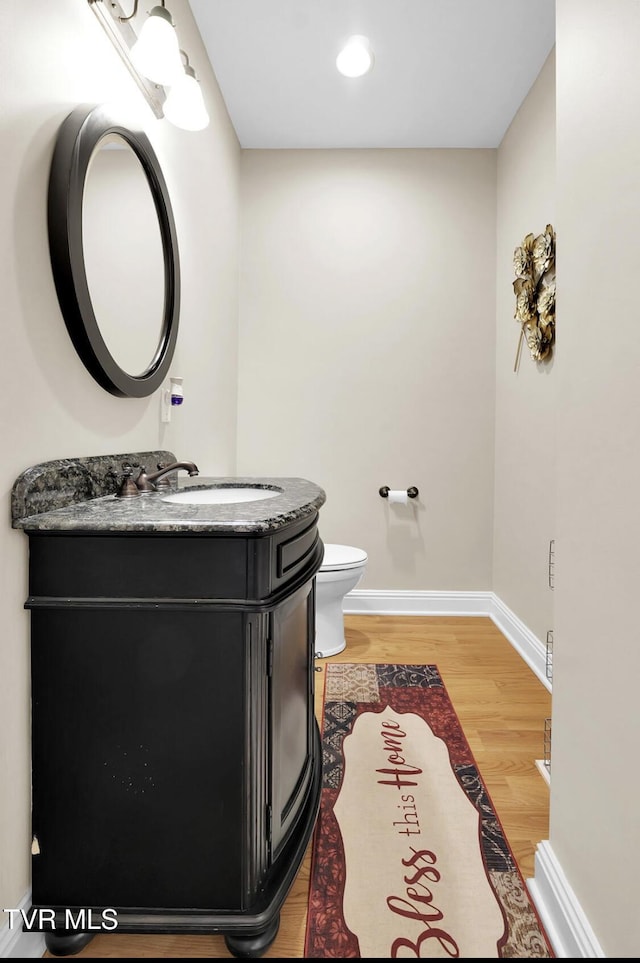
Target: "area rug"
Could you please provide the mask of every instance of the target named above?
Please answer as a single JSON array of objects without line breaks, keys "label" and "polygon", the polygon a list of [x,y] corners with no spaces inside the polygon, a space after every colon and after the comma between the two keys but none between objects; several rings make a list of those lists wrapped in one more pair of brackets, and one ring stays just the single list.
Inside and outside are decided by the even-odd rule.
[{"label": "area rug", "polygon": [[550,958],[554,956],[436,666],[418,665],[329,663],[326,667],[322,726],[323,782],[320,812],[314,832],[305,951],[305,958]]}]

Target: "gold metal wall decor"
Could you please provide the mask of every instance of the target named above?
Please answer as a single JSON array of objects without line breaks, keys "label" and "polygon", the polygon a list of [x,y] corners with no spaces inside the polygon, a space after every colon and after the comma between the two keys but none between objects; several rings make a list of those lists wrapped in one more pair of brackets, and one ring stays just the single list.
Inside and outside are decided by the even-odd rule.
[{"label": "gold metal wall decor", "polygon": [[544,232],[537,237],[530,233],[514,251],[513,264],[516,277],[513,284],[516,301],[515,319],[520,323],[521,328],[514,368],[515,372],[518,367],[523,340],[526,340],[533,360],[539,362],[549,358],[555,339],[555,315],[556,281],[555,262],[556,236],[552,225],[547,224]]}]

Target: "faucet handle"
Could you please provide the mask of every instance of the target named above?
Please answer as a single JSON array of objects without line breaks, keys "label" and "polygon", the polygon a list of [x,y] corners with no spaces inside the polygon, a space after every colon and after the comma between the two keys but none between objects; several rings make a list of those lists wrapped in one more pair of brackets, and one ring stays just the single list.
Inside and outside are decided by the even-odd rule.
[{"label": "faucet handle", "polygon": [[136,483],[133,478],[133,468],[126,464],[123,468],[123,474],[122,481],[118,490],[115,497],[124,498],[139,496],[140,492]]}]

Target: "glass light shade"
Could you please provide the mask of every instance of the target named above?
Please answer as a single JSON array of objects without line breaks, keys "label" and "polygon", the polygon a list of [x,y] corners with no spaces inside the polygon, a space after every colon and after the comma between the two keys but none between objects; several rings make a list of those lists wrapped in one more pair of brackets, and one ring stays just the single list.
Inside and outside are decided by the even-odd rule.
[{"label": "glass light shade", "polygon": [[183,67],[178,38],[169,13],[164,7],[155,6],[150,12],[130,53],[131,60],[138,71],[154,83],[171,86],[183,71]]},{"label": "glass light shade", "polygon": [[353,78],[363,76],[372,68],[374,59],[370,44],[367,38],[361,35],[353,35],[349,40],[336,59],[336,65],[339,72],[345,76]]},{"label": "glass light shade", "polygon": [[182,75],[171,88],[163,107],[165,117],[174,125],[183,129],[195,131],[203,129],[209,124],[209,116],[206,109],[200,85],[192,68],[188,66],[183,70]]}]

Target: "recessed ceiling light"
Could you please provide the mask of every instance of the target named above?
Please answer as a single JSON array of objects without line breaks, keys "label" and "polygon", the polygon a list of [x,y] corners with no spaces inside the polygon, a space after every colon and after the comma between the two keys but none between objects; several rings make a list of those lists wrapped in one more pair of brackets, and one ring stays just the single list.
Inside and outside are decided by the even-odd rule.
[{"label": "recessed ceiling light", "polygon": [[336,59],[336,65],[339,72],[347,77],[356,78],[364,75],[372,68],[374,59],[373,52],[367,37],[360,35],[353,35],[348,41]]}]

